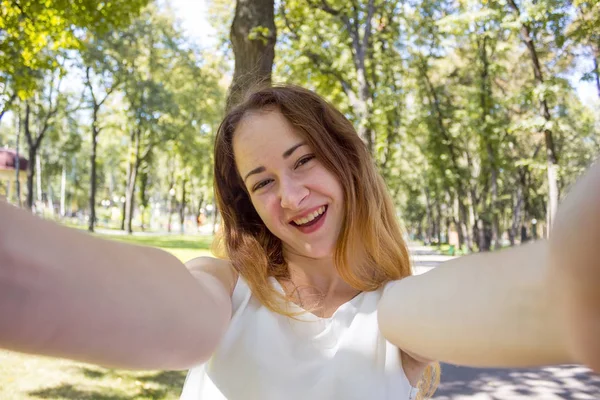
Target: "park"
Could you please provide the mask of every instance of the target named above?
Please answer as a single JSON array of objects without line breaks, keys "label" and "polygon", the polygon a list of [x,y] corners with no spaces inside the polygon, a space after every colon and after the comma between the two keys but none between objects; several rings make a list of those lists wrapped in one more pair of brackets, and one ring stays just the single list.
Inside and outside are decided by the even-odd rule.
[{"label": "park", "polygon": [[[354,126],[389,191],[409,249],[415,275],[425,274],[452,259],[480,253],[492,253],[550,238],[559,206],[571,187],[600,155],[600,3],[595,1],[519,0],[495,1],[275,0],[83,0],[78,2],[22,0],[0,4],[0,200],[40,217],[100,238],[164,250],[183,262],[213,254],[213,241],[223,223],[215,190],[215,139],[223,117],[256,88],[289,83],[309,88],[335,106]],[[130,371],[0,350],[0,400],[41,399],[178,399],[185,381],[186,371]],[[582,365],[566,365],[518,369],[470,368],[441,364],[441,380],[433,400],[600,399],[600,378]]]}]

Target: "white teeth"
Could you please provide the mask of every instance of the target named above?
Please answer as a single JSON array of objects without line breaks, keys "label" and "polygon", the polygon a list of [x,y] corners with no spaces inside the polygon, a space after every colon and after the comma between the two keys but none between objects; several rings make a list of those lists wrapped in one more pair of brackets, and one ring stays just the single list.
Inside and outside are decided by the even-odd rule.
[{"label": "white teeth", "polygon": [[312,221],[320,215],[323,214],[326,208],[327,207],[323,206],[322,207],[310,214],[303,218],[293,220],[294,223],[298,225],[302,225]]}]

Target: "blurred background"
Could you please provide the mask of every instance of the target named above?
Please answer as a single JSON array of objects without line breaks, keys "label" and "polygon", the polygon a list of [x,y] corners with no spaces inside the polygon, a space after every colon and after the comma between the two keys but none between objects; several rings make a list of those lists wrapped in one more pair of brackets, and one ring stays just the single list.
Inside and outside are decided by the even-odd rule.
[{"label": "blurred background", "polygon": [[[222,115],[256,82],[293,83],[315,90],[336,105],[355,125],[387,183],[408,236],[418,272],[423,272],[449,257],[511,246],[547,236],[559,201],[577,177],[600,155],[600,3],[596,0],[422,0],[75,0],[0,0],[0,198],[43,217],[111,239],[160,247],[185,260],[207,253],[219,220],[212,188],[212,143]],[[183,372],[126,372],[0,351],[0,399],[177,399],[185,376]],[[486,371],[447,367],[436,399],[600,399],[600,382],[583,368],[567,367],[519,371]]]}]

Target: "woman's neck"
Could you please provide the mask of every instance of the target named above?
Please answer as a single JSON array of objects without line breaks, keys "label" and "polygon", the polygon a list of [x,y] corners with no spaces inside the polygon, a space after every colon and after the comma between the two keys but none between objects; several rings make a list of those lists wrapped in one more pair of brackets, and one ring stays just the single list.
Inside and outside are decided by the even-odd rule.
[{"label": "woman's neck", "polygon": [[289,285],[298,291],[323,297],[324,298],[336,297],[350,293],[357,291],[344,281],[339,274],[336,268],[333,256],[329,258],[316,259],[307,257],[290,252],[284,254],[290,273]]}]

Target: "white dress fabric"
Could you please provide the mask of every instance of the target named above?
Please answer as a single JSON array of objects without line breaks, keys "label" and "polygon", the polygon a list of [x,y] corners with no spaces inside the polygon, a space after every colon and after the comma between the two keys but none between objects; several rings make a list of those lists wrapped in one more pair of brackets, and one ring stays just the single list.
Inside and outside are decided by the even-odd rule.
[{"label": "white dress fabric", "polygon": [[[330,318],[321,318],[306,312],[297,320],[274,313],[265,307],[253,296],[247,283],[240,276],[232,295],[233,313],[229,328],[210,361],[189,370],[180,400],[353,400],[415,400],[418,390],[411,386],[403,370],[399,350],[385,339],[377,327],[377,303],[387,287],[373,292],[364,292],[340,306]],[[283,292],[282,286],[273,278],[272,283],[279,291]],[[289,304],[293,311],[301,310],[297,305]]]}]

